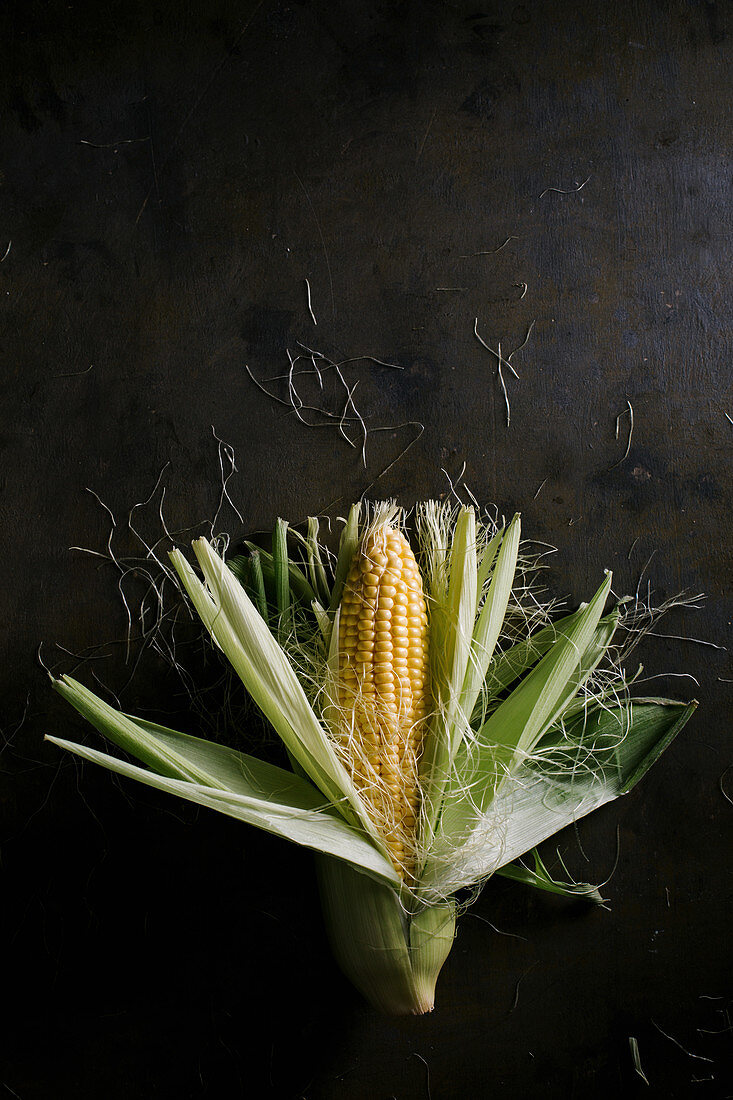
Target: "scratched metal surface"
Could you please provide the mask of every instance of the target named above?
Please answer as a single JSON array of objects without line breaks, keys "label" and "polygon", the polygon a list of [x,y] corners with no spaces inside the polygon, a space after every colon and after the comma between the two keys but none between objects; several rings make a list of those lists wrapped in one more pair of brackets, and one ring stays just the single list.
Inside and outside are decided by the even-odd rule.
[{"label": "scratched metal surface", "polygon": [[[332,516],[365,490],[410,502],[448,490],[444,470],[503,511],[521,509],[526,533],[558,547],[547,574],[549,590],[576,603],[613,567],[616,592],[633,591],[645,564],[659,600],[683,589],[708,593],[704,611],[672,616],[661,630],[731,647],[731,450],[730,7],[722,3],[378,2],[41,3],[7,3],[2,12],[0,228],[2,307],[3,728],[7,742],[2,779],[4,999],[13,1016],[4,1029],[3,1088],[22,1098],[302,1096],[310,1100],[486,1096],[725,1096],[731,1092],[729,908],[730,651],[661,637],[645,643],[645,671],[695,675],[653,682],[648,690],[702,701],[697,716],[636,792],[560,837],[559,848],[577,878],[609,881],[610,912],[552,900],[506,882],[491,884],[463,921],[430,1018],[396,1023],[377,1018],[341,978],[326,952],[309,858],[283,844],[74,765],[40,740],[46,731],[75,736],[82,728],[52,696],[34,655],[71,670],[74,651],[125,637],[115,572],[68,546],[104,547],[109,521],[88,486],[118,515],[120,544],[128,510],[151,492],[164,466],[167,523],[180,529],[214,514],[220,491],[215,433],[236,449],[238,472],[228,484],[244,523],[225,504],[220,523],[237,535],[328,508]],[[371,354],[404,369],[360,361],[343,369],[370,430],[364,470],[356,424],[309,429],[252,383],[283,373],[297,340],[339,358]],[[95,672],[132,708],[183,708],[151,654],[130,681],[123,645],[109,644],[78,673],[92,686]],[[506,374],[510,424],[493,356],[474,338],[474,319],[487,343],[508,353],[532,334]],[[302,401],[342,410],[344,389],[302,378]],[[159,497],[134,517],[153,538]],[[634,1072],[628,1037],[636,1037],[648,1087]]]}]

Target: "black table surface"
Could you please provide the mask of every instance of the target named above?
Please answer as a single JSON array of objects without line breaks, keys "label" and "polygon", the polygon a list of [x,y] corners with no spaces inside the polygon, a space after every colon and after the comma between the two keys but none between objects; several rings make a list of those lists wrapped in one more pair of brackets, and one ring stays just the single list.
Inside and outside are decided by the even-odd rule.
[{"label": "black table surface", "polygon": [[[616,3],[264,0],[23,2],[4,4],[0,40],[0,283],[2,294],[3,775],[3,995],[2,1094],[23,1099],[271,1096],[325,1098],[723,1096],[733,1094],[729,931],[731,795],[731,295],[731,7],[720,0]],[[351,499],[397,497],[402,504],[451,492],[451,485],[506,514],[521,510],[525,535],[557,548],[546,560],[547,591],[577,606],[611,567],[617,595],[639,589],[658,603],[682,591],[707,594],[701,609],[672,612],[643,644],[644,693],[701,700],[692,722],[636,790],[544,845],[545,860],[584,881],[606,880],[607,910],[492,880],[462,919],[430,1018],[380,1019],[343,980],[327,950],[309,856],[282,842],[64,758],[42,735],[87,736],[82,724],[53,694],[37,659],[120,695],[123,707],[197,723],[157,655],[134,644],[126,660],[126,621],[113,565],[69,547],[105,549],[113,511],[117,552],[129,550],[128,515],[149,542],[160,535],[159,504],[172,531],[212,518],[234,538],[313,513],[342,516]],[[343,378],[297,376],[302,402],[336,414],[292,413],[283,376],[300,343],[346,363]],[[338,419],[354,383],[353,401],[368,427],[364,468],[359,422]],[[474,325],[489,347],[516,353],[503,371],[511,422],[494,355],[475,338]],[[646,1082],[635,1072],[629,1039],[635,1037]],[[232,447],[237,467],[219,501]]]}]

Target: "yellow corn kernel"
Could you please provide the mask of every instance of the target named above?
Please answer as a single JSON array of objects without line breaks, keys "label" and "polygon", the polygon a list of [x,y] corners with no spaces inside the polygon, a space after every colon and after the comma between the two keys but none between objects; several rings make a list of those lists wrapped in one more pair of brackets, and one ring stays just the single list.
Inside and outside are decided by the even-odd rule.
[{"label": "yellow corn kernel", "polygon": [[384,837],[393,864],[403,877],[409,877],[419,806],[417,764],[422,745],[423,726],[431,705],[427,675],[427,612],[420,573],[406,537],[395,528],[385,524],[371,532],[352,562],[345,584],[340,614],[339,662],[342,739],[347,751],[353,779]]}]

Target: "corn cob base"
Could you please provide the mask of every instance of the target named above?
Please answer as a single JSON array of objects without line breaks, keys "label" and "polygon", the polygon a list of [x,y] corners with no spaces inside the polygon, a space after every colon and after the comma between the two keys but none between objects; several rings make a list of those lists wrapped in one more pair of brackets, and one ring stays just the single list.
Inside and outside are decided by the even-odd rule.
[{"label": "corn cob base", "polygon": [[332,951],[343,973],[376,1010],[389,1015],[421,1015],[433,1011],[438,976],[451,948],[455,933],[455,905],[451,899],[412,915],[406,912],[396,892],[357,872],[346,863],[323,856],[317,856],[317,871],[325,924]]}]

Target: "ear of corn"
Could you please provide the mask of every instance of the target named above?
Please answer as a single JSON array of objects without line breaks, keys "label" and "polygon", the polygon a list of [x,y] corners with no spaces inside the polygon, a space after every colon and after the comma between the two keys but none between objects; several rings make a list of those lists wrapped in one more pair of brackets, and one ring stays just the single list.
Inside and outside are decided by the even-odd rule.
[{"label": "ear of corn", "polygon": [[425,721],[431,706],[428,676],[427,613],[419,569],[410,545],[399,530],[384,524],[371,531],[354,558],[345,581],[339,621],[339,654],[340,732],[355,783],[382,832],[394,866],[403,878],[412,872],[414,843],[419,811],[418,764]]},{"label": "ear of corn", "polygon": [[53,738],[59,746],[124,775],[316,850],[319,881],[330,942],[343,971],[377,1008],[396,1014],[431,1010],[437,978],[454,938],[455,892],[482,882],[496,870],[537,887],[599,899],[590,886],[554,883],[537,856],[534,871],[513,862],[564,826],[630,789],[687,721],[694,708],[661,700],[629,700],[625,678],[613,665],[596,682],[597,668],[609,651],[620,612],[602,613],[610,588],[609,575],[589,603],[551,625],[545,612],[536,616],[538,629],[528,630],[524,620],[541,602],[522,607],[522,594],[531,583],[519,545],[519,517],[505,528],[478,521],[474,511],[429,502],[417,509],[422,569],[398,523],[395,506],[378,506],[366,518],[355,504],[346,521],[333,574],[318,542],[318,523],[311,519],[305,536],[294,535],[280,519],[270,553],[249,544],[250,555],[226,564],[206,539],[193,543],[203,582],[177,549],[170,555],[182,588],[209,633],[284,743],[293,771],[121,713],[66,676],[53,686],[109,740],[145,764],[143,768],[89,747]]}]

